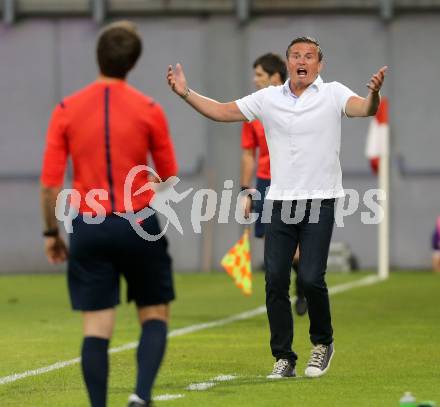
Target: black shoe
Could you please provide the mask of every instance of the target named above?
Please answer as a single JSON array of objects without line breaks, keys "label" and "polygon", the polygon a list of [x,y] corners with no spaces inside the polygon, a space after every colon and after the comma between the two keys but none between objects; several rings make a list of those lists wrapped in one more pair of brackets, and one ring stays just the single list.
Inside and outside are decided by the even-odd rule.
[{"label": "black shoe", "polygon": [[307,301],[305,297],[297,297],[296,301],[295,302],[295,311],[298,316],[302,316],[306,314],[308,310],[308,308]]},{"label": "black shoe", "polygon": [[277,379],[287,377],[295,377],[296,375],[295,369],[295,365],[290,361],[286,359],[279,359],[274,365],[273,370],[271,374],[266,377],[269,379]]},{"label": "black shoe", "polygon": [[326,345],[318,344],[312,349],[311,356],[306,368],[305,373],[306,376],[312,378],[319,377],[325,374],[330,367],[330,363],[334,354],[334,346],[332,342],[330,345]]}]

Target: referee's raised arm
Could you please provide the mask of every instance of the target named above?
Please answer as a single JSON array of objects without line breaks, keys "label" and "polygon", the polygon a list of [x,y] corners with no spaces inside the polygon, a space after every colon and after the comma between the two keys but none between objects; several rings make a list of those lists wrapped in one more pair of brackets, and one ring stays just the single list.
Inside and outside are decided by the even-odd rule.
[{"label": "referee's raised arm", "polygon": [[247,121],[246,117],[241,112],[235,102],[222,103],[199,94],[194,91],[187,86],[187,82],[181,64],[177,63],[175,67],[169,64],[167,75],[167,80],[170,87],[174,92],[200,113],[206,117],[215,121],[224,122],[228,122]]}]

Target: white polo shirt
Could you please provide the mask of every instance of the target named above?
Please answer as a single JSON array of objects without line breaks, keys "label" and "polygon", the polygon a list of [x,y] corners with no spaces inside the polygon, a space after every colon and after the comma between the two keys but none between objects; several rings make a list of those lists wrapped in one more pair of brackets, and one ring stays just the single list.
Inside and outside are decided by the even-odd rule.
[{"label": "white polo shirt", "polygon": [[337,82],[325,83],[319,77],[298,97],[292,94],[289,85],[289,80],[283,85],[265,88],[236,101],[238,108],[249,121],[259,119],[264,127],[270,156],[271,174],[271,185],[267,198],[273,200],[327,199],[345,196],[342,184],[342,175],[339,157],[341,138],[341,121],[348,99],[356,94],[345,86]]}]

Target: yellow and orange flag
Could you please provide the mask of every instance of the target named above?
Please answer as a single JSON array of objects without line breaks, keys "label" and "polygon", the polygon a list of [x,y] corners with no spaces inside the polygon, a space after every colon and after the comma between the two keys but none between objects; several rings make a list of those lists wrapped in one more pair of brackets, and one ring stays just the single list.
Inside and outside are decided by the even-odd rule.
[{"label": "yellow and orange flag", "polygon": [[248,295],[252,294],[252,283],[251,260],[249,237],[249,233],[248,229],[246,229],[238,242],[226,253],[221,262],[221,264],[232,278],[237,287],[240,288],[243,294]]}]

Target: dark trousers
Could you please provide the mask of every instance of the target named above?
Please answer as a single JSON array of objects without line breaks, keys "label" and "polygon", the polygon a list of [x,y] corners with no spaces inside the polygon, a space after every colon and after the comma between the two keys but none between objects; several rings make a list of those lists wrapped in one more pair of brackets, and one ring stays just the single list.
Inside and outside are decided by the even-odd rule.
[{"label": "dark trousers", "polygon": [[274,201],[271,222],[266,227],[264,256],[266,273],[266,303],[271,335],[270,344],[273,356],[277,359],[288,359],[294,361],[298,358],[292,349],[293,335],[293,318],[289,294],[291,267],[294,253],[299,244],[300,253],[298,277],[308,303],[308,311],[310,322],[310,339],[313,344],[330,344],[333,340],[328,291],[325,281],[325,274],[330,243],[334,222],[334,198],[320,201]]}]

